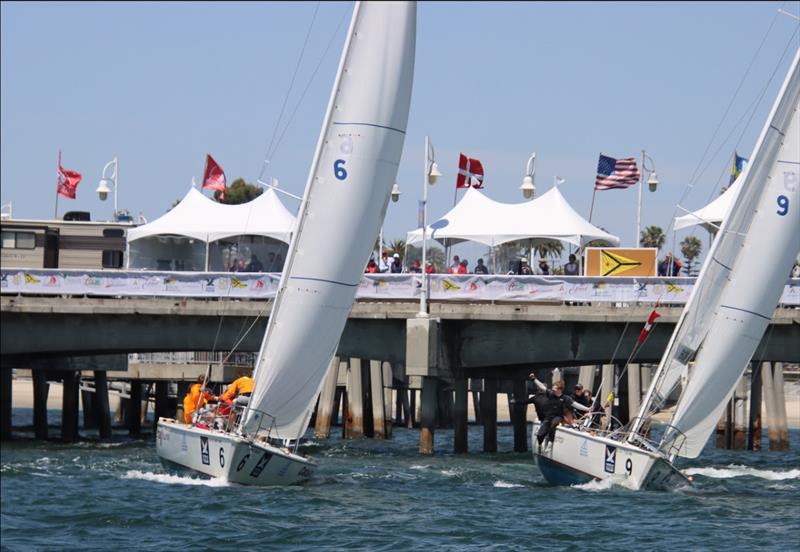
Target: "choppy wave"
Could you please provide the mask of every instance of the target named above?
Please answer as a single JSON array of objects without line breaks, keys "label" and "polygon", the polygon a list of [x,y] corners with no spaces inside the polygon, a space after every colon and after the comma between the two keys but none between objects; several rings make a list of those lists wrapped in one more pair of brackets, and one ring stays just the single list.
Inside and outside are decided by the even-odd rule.
[{"label": "choppy wave", "polygon": [[578,489],[590,492],[598,492],[607,490],[611,489],[614,485],[614,481],[609,478],[598,480],[593,480],[589,482],[582,484],[572,485],[572,488]]},{"label": "choppy wave", "polygon": [[519,484],[512,483],[500,480],[493,482],[493,486],[497,488],[519,488],[524,487],[523,485]]},{"label": "choppy wave", "polygon": [[682,471],[686,475],[699,475],[710,478],[721,479],[749,476],[775,481],[794,479],[800,478],[800,469],[791,469],[787,471],[782,471],[764,470],[741,465],[729,465],[729,466],[718,468],[713,467],[701,468],[690,468]]},{"label": "choppy wave", "polygon": [[148,472],[144,472],[137,470],[130,470],[121,477],[124,479],[137,479],[167,484],[196,485],[214,487],[224,487],[231,486],[229,482],[219,479],[215,479],[196,478],[185,476]]}]

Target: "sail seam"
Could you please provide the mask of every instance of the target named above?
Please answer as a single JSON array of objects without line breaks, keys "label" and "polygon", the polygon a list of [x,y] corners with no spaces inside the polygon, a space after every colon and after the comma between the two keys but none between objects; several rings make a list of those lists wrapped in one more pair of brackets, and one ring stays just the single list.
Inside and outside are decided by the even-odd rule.
[{"label": "sail seam", "polygon": [[769,321],[771,318],[770,316],[766,316],[756,312],[741,308],[735,307],[728,305],[720,305],[721,308],[726,308],[743,312],[755,315],[756,316],[760,317]]},{"label": "sail seam", "polygon": [[321,278],[305,277],[297,276],[293,276],[288,279],[293,280],[305,280],[316,281],[335,284],[348,287],[357,287],[360,282],[354,284]]},{"label": "sail seam", "polygon": [[405,131],[394,127],[383,125],[371,123],[351,122],[333,122],[334,125],[342,125],[365,126],[369,126],[374,127],[381,128],[394,131],[404,135],[407,133]]}]

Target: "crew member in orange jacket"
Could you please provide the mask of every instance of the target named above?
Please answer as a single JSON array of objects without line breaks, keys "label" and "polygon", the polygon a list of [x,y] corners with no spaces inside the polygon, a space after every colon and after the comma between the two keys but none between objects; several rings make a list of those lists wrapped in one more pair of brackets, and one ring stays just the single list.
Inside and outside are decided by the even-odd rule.
[{"label": "crew member in orange jacket", "polygon": [[216,397],[207,388],[203,388],[204,376],[198,376],[197,382],[190,387],[189,391],[183,400],[184,412],[184,422],[191,425],[194,412],[204,406],[210,401],[216,400]]},{"label": "crew member in orange jacket", "polygon": [[253,390],[254,386],[254,380],[243,371],[238,373],[239,377],[229,385],[225,391],[219,398],[223,401],[232,401],[236,398],[236,404],[245,405],[249,401],[249,397]]}]

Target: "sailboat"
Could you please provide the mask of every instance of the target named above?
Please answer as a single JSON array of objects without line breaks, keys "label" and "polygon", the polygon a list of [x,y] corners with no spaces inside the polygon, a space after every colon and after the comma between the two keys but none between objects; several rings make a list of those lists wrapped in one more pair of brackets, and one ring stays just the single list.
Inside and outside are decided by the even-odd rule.
[{"label": "sailboat", "polygon": [[160,418],[157,425],[157,453],[163,460],[210,476],[246,485],[278,485],[299,483],[309,478],[318,462],[297,452],[300,437],[304,434],[323,381],[337,347],[366,264],[384,217],[400,161],[410,106],[416,39],[416,2],[356,2],[334,85],[311,167],[296,227],[253,375],[255,386],[248,403],[233,426],[216,429],[206,424],[186,424],[173,419]]},{"label": "sailboat", "polygon": [[[751,156],[751,161],[679,320],[636,417],[627,426],[608,433],[582,426],[557,428],[554,444],[534,451],[534,456],[545,479],[552,484],[572,484],[609,479],[633,489],[671,489],[690,483],[673,463],[677,457],[696,458],[701,452],[763,336],[800,247],[800,83],[798,50]],[[658,443],[646,438],[652,415],[668,406],[669,397],[675,393],[679,394],[672,416]]]}]

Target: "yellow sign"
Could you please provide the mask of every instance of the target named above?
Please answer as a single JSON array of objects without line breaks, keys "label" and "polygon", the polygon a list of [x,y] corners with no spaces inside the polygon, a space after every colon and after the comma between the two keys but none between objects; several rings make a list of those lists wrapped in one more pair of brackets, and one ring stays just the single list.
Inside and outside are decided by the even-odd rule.
[{"label": "yellow sign", "polygon": [[587,248],[584,276],[619,276],[624,277],[647,276],[657,276],[657,248]]}]

